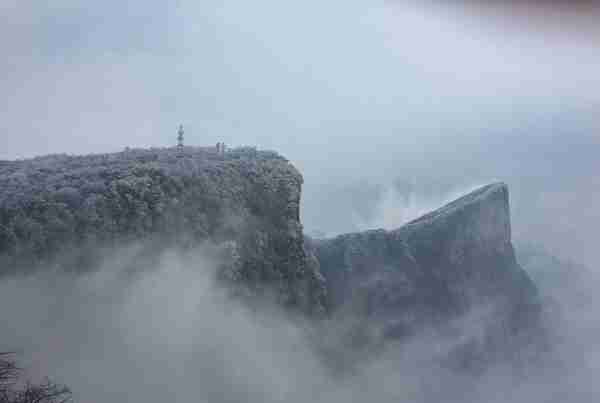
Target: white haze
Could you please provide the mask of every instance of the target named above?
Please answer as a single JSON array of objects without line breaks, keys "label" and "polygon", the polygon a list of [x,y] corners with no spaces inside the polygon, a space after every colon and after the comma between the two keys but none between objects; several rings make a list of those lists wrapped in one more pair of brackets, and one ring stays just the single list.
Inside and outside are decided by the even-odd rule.
[{"label": "white haze", "polygon": [[552,331],[562,338],[559,347],[560,359],[551,367],[532,366],[518,373],[499,365],[483,375],[473,376],[442,368],[436,361],[462,340],[476,336],[487,321],[493,320],[486,307],[477,308],[455,324],[458,336],[450,340],[422,332],[402,345],[392,345],[341,374],[327,364],[321,351],[330,350],[349,355],[341,346],[343,323],[327,320],[315,326],[289,317],[273,307],[248,308],[229,298],[227,292],[212,280],[217,263],[203,248],[193,251],[167,250],[155,266],[125,271],[134,261],[136,245],[115,252],[98,271],[86,274],[42,273],[25,277],[4,278],[0,286],[0,314],[3,319],[1,350],[18,351],[29,375],[35,379],[50,375],[56,381],[70,385],[78,402],[124,401],[146,403],[170,401],[225,402],[331,402],[365,401],[388,402],[491,402],[540,403],[565,401],[580,403],[594,401],[599,395],[593,379],[600,363],[597,338],[599,328],[588,308],[569,311],[567,320],[553,320]]},{"label": "white haze", "polygon": [[409,222],[450,202],[483,186],[483,184],[472,185],[434,196],[427,196],[414,191],[407,194],[402,194],[392,185],[385,186],[381,197],[377,202],[372,216],[366,219],[357,214],[353,214],[353,219],[357,228],[364,230],[379,228],[390,230],[396,229]]},{"label": "white haze", "polygon": [[206,253],[165,251],[158,265],[136,273],[123,273],[123,267],[131,265],[129,250],[121,250],[100,271],[80,276],[50,273],[24,278],[4,279],[1,285],[1,315],[6,326],[2,332],[2,349],[9,351],[21,351],[27,368],[32,375],[52,375],[53,379],[71,385],[77,402],[127,401],[132,402],[197,401],[215,402],[238,401],[275,402],[299,395],[307,384],[295,382],[300,379],[315,383],[304,391],[306,397],[327,378],[307,349],[298,329],[287,322],[268,315],[260,315],[228,300],[225,292],[214,284],[213,277],[216,262],[205,257]]},{"label": "white haze", "polygon": [[[350,376],[334,376],[315,351],[314,331],[271,309],[264,315],[233,303],[211,279],[216,263],[203,252],[166,251],[160,264],[135,273],[122,272],[136,251],[125,249],[108,258],[100,271],[80,276],[55,273],[4,279],[0,282],[1,350],[17,350],[32,377],[48,376],[73,388],[78,402],[271,402],[428,401],[545,403],[554,402],[590,403],[599,400],[600,345],[597,229],[600,225],[599,138],[600,53],[596,41],[581,41],[568,34],[549,35],[523,30],[520,22],[479,19],[465,10],[463,1],[456,7],[416,1],[247,2],[210,0],[169,3],[109,0],[104,2],[11,0],[0,1],[0,94],[0,160],[52,153],[83,153],[119,151],[128,146],[172,146],[176,125],[186,124],[188,144],[249,144],[277,150],[292,160],[305,175],[303,218],[306,229],[331,233],[379,227],[392,229],[468,190],[473,185],[500,179],[510,184],[514,227],[521,237],[546,244],[552,253],[583,260],[591,269],[576,286],[556,296],[563,318],[552,322],[566,368],[534,368],[519,384],[503,367],[475,380],[439,369],[429,361],[440,341],[417,337],[405,349],[389,351]],[[364,215],[339,205],[352,196],[328,191],[334,186],[363,182],[383,184],[384,193]],[[399,195],[391,185],[398,177],[427,182],[441,177],[457,191],[441,191],[434,195]],[[478,325],[466,317],[464,333],[476,333]],[[336,329],[332,330],[325,344],[335,343]]]}]

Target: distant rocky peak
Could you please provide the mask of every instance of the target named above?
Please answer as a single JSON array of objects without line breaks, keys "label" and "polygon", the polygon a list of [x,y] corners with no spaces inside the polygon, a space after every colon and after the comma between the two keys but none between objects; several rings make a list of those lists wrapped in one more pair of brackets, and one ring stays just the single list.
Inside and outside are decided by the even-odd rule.
[{"label": "distant rocky peak", "polygon": [[402,236],[407,238],[423,233],[437,233],[444,236],[444,241],[452,242],[455,246],[470,244],[479,248],[502,251],[510,244],[511,236],[510,212],[508,187],[503,183],[495,183],[480,188],[436,210],[410,222],[396,231]]},{"label": "distant rocky peak", "polygon": [[519,334],[536,325],[539,309],[537,289],[526,273],[517,263],[512,245],[508,188],[503,182],[482,187],[393,231],[375,230],[343,235],[331,239],[314,241],[313,247],[327,284],[330,308],[334,311],[351,309],[364,317],[369,328],[378,327],[383,334],[395,338],[402,337],[425,326],[441,326],[479,307],[486,307],[493,318],[486,329],[488,342],[495,345],[482,347],[482,351],[501,349],[512,344]]}]

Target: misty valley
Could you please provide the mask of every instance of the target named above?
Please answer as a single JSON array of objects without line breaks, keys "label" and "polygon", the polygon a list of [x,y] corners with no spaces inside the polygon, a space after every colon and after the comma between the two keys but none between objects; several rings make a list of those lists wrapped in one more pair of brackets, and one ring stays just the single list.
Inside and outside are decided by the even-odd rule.
[{"label": "misty valley", "polygon": [[[509,191],[504,183],[487,184],[392,230],[376,229],[325,238],[305,236],[300,219],[302,175],[289,161],[274,152],[235,147],[222,154],[201,146],[175,149],[130,149],[120,153],[79,156],[57,155],[1,163],[0,237],[3,334],[3,364],[8,370],[4,390],[5,401],[29,402],[25,392],[38,391],[47,403],[73,398],[78,401],[278,401],[444,401],[585,401],[585,343],[568,337],[575,315],[584,315],[593,295],[579,295],[580,285],[572,272],[585,277],[586,270],[561,261],[531,244],[516,252],[512,242]],[[539,285],[534,281],[546,269],[552,277],[543,276]]]},{"label": "misty valley", "polygon": [[600,1],[559,0],[533,1],[310,0],[296,1],[179,0],[172,2],[136,0],[0,0],[0,403],[600,403],[600,249],[597,245],[600,209]]}]

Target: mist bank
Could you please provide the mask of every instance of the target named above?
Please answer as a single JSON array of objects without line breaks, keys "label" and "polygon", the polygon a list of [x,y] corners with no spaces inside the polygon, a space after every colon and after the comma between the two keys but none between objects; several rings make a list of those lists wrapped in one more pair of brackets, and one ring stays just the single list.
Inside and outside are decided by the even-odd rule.
[{"label": "mist bank", "polygon": [[[47,375],[70,386],[80,401],[118,400],[139,401],[189,400],[214,401],[346,401],[357,396],[380,401],[481,401],[482,396],[492,396],[512,384],[513,399],[545,399],[549,394],[537,386],[570,370],[562,356],[571,350],[570,342],[560,344],[560,355],[548,347],[556,333],[547,330],[546,311],[538,299],[536,287],[516,262],[511,241],[509,194],[505,184],[484,186],[395,230],[358,233],[327,240],[305,242],[299,212],[302,176],[290,163],[275,153],[244,149],[218,155],[213,149],[130,150],[124,153],[81,157],[52,156],[1,165],[3,235],[2,316],[9,325],[3,332],[2,348],[21,351],[32,377]],[[561,382],[552,386],[565,394],[577,393]]]},{"label": "mist bank", "polygon": [[486,354],[537,328],[539,309],[535,287],[516,262],[512,248],[508,189],[503,183],[482,187],[413,222],[387,234],[364,234],[366,242],[350,242],[340,249],[336,242],[305,243],[300,217],[301,174],[277,153],[238,148],[225,153],[212,148],[185,147],[176,149],[127,150],[117,154],[82,156],[51,156],[3,164],[2,186],[5,191],[1,204],[3,273],[22,272],[25,266],[45,267],[45,271],[96,272],[93,267],[104,264],[104,256],[123,243],[138,242],[138,247],[129,249],[130,264],[123,266],[124,273],[135,273],[140,266],[155,266],[163,250],[170,248],[194,248],[201,244],[219,263],[216,275],[238,297],[248,302],[273,299],[279,306],[306,313],[314,320],[323,315],[338,319],[346,304],[340,294],[366,294],[369,307],[360,306],[365,296],[351,297],[351,317],[364,322],[350,331],[364,334],[364,340],[355,342],[349,350],[367,349],[414,332],[443,325],[465,314],[478,305],[494,305],[497,325],[486,337],[495,341],[465,348],[455,360],[468,368],[465,356],[471,354],[482,368],[488,364]]},{"label": "mist bank", "polygon": [[214,278],[220,263],[202,245],[191,249],[168,248],[162,251],[159,260],[130,271],[126,269],[137,261],[132,251],[143,247],[134,243],[116,248],[95,271],[81,274],[37,270],[26,276],[3,278],[0,284],[0,314],[4,322],[0,348],[17,352],[28,375],[35,380],[48,375],[70,386],[77,402],[95,402],[109,399],[135,402],[186,401],[226,402],[230,401],[267,402],[289,401],[344,402],[355,398],[389,402],[427,402],[441,400],[455,402],[547,402],[559,396],[574,402],[586,402],[598,395],[592,382],[597,354],[582,354],[597,344],[589,330],[597,328],[593,316],[583,317],[584,311],[570,311],[569,323],[554,322],[553,330],[561,336],[560,359],[538,366],[533,360],[516,372],[513,366],[499,363],[475,374],[449,366],[447,358],[470,340],[482,340],[482,330],[495,321],[491,306],[478,306],[452,321],[450,332],[417,331],[400,342],[359,349],[356,329],[364,328],[359,316],[343,316],[317,323],[304,321],[275,305],[247,306]]}]

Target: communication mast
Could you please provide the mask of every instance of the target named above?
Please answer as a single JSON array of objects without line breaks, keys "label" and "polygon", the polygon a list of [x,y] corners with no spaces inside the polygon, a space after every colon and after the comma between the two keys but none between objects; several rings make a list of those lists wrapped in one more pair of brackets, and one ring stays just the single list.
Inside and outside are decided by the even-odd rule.
[{"label": "communication mast", "polygon": [[184,130],[183,125],[179,125],[179,127],[177,133],[178,134],[177,139],[178,141],[177,146],[179,150],[183,149],[184,145]]}]

